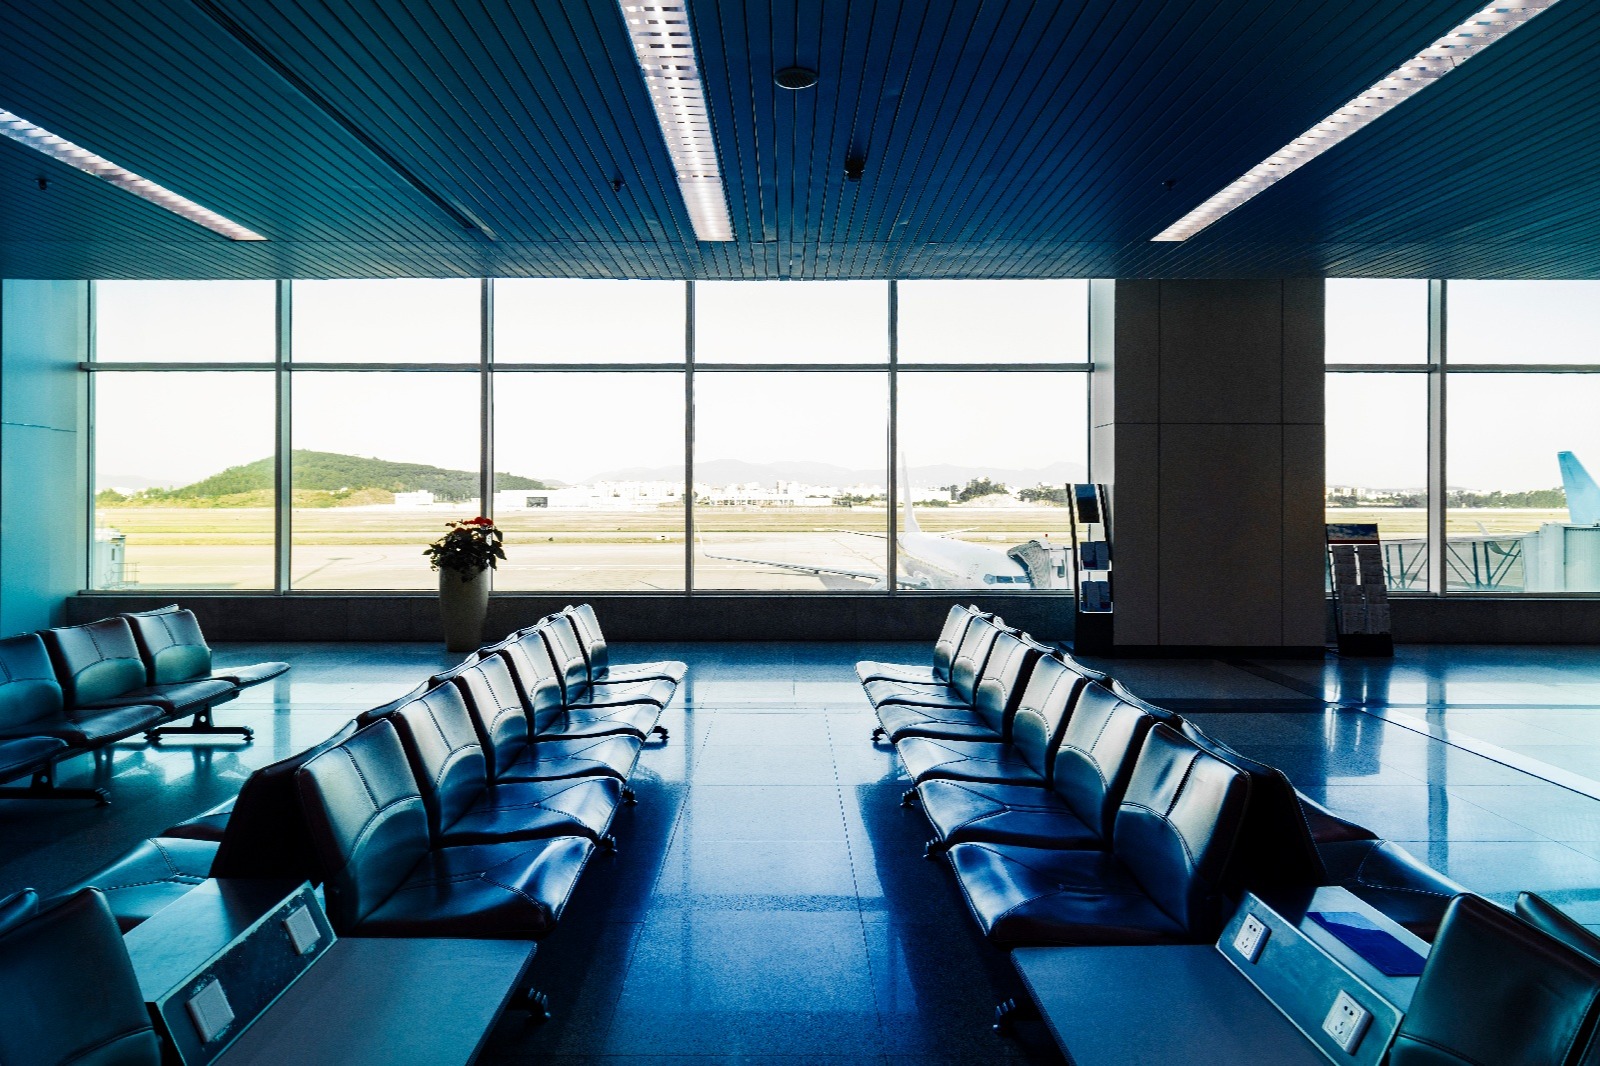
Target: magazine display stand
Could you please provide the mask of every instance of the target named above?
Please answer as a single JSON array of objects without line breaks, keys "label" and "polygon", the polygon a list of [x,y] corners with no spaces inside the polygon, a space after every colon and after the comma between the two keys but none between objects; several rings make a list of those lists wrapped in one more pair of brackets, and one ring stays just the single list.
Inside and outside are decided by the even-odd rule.
[{"label": "magazine display stand", "polygon": [[1393,643],[1388,592],[1378,528],[1375,524],[1328,524],[1326,528],[1329,560],[1334,598],[1338,649],[1341,654],[1355,656],[1393,657]]},{"label": "magazine display stand", "polygon": [[1071,484],[1070,488],[1069,519],[1071,526],[1072,581],[1075,607],[1074,650],[1082,654],[1111,655],[1113,650],[1112,528],[1108,489],[1104,484]]}]

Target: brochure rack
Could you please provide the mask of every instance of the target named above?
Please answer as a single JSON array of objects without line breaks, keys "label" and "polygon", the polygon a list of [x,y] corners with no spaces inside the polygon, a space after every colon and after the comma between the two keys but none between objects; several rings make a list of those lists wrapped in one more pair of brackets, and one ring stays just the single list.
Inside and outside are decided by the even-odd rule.
[{"label": "brochure rack", "polygon": [[1355,656],[1393,657],[1390,607],[1380,539],[1376,524],[1327,524],[1328,554],[1335,608],[1338,650],[1341,654]]},{"label": "brochure rack", "polygon": [[1070,488],[1069,519],[1071,526],[1072,577],[1075,612],[1074,650],[1082,654],[1109,655],[1113,650],[1112,528],[1109,494],[1105,484],[1071,484]]}]

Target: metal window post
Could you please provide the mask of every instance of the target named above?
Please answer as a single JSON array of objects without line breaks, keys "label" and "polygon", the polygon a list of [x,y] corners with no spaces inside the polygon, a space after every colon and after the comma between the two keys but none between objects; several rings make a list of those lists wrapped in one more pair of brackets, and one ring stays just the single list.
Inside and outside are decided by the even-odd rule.
[{"label": "metal window post", "polygon": [[480,501],[479,515],[493,519],[494,483],[494,447],[492,363],[493,359],[493,280],[485,277],[481,282],[480,317]]},{"label": "metal window post", "polygon": [[281,595],[289,590],[291,579],[292,545],[292,382],[289,367],[292,360],[292,281],[280,279],[276,284],[277,299],[275,333],[276,434],[274,472],[274,541],[275,547],[274,590]]},{"label": "metal window post", "polygon": [[684,489],[682,498],[684,506],[685,558],[684,582],[685,596],[692,596],[694,592],[695,562],[694,478],[695,438],[695,289],[693,280],[685,280],[685,346],[684,375],[685,397],[684,428]]},{"label": "metal window post", "polygon": [[1439,597],[1445,594],[1448,570],[1445,557],[1447,546],[1447,445],[1446,422],[1447,370],[1447,281],[1436,279],[1429,281],[1428,320],[1428,524],[1428,590]]},{"label": "metal window post", "polygon": [[[888,282],[888,386],[886,532],[887,536],[886,586],[889,597],[897,594],[898,586],[897,501],[899,497],[898,472],[898,282],[891,278]],[[910,485],[904,487],[909,499]]]}]

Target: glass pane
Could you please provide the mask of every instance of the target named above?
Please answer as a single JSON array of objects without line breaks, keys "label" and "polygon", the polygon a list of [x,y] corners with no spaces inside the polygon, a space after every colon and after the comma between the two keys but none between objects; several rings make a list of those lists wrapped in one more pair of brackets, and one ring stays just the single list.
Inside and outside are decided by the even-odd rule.
[{"label": "glass pane", "polygon": [[[681,590],[684,586],[684,379],[682,373],[501,373],[495,379],[496,522],[505,533],[507,558],[498,568],[494,588],[505,590],[600,591]],[[599,412],[603,412],[604,433],[596,430]]]},{"label": "glass pane", "polygon": [[100,362],[157,361],[196,362],[273,362],[276,358],[276,285],[270,281],[104,281],[95,283],[95,359]]},{"label": "glass pane", "polygon": [[1447,284],[1448,358],[1451,363],[1600,364],[1600,281],[1453,281]]},{"label": "glass pane", "polygon": [[274,475],[275,397],[271,372],[102,373],[95,376],[95,531],[91,554],[91,587],[110,589],[268,589],[274,582]]},{"label": "glass pane", "polygon": [[994,362],[1088,362],[1088,284],[1087,280],[989,281],[911,281],[898,284],[898,359],[904,363],[933,362],[989,363]]},{"label": "glass pane", "polygon": [[293,375],[293,493],[291,583],[295,588],[362,590],[437,588],[437,579],[422,551],[451,521],[479,515],[479,379],[476,373],[302,372]]},{"label": "glass pane", "polygon": [[695,282],[695,356],[698,363],[827,363],[888,362],[887,283],[868,281],[832,282]]},{"label": "glass pane", "polygon": [[817,591],[861,591],[884,588],[887,563],[885,493],[887,375],[872,373],[752,373],[705,373],[696,377],[696,588]]},{"label": "glass pane", "polygon": [[590,363],[683,362],[685,357],[685,283],[677,282],[555,279],[498,279],[494,281],[494,359],[503,362]]},{"label": "glass pane", "polygon": [[1377,524],[1382,543],[1388,587],[1393,590],[1426,591],[1428,587],[1427,546],[1428,453],[1427,436],[1428,380],[1423,374],[1335,373],[1326,375],[1325,438],[1326,522]]},{"label": "glass pane", "polygon": [[[1031,588],[1071,590],[1068,551],[1070,529],[1064,486],[1087,478],[1087,375],[1080,373],[914,373],[899,375],[899,415],[903,489],[898,514],[900,588],[1017,590]],[[1007,554],[1014,548],[1038,541],[1032,568]],[[909,519],[904,495],[908,489],[911,501]]]},{"label": "glass pane", "polygon": [[368,280],[297,281],[293,283],[293,360],[297,362],[477,362],[480,358],[481,283],[474,279],[384,279]]},{"label": "glass pane", "polygon": [[1331,363],[1426,363],[1428,359],[1428,282],[1424,280],[1329,279],[1326,283],[1325,324],[1326,362]]},{"label": "glass pane", "polygon": [[1590,464],[1600,471],[1600,422],[1594,417],[1600,400],[1600,376],[1516,374],[1451,375],[1447,393],[1448,419],[1447,588],[1503,592],[1600,592],[1600,493],[1583,467]]}]

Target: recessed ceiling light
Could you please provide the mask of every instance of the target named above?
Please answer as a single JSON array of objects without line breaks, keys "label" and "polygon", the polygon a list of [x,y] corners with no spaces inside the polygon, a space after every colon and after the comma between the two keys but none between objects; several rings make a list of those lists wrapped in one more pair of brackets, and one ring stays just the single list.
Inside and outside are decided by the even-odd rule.
[{"label": "recessed ceiling light", "polygon": [[697,240],[705,242],[725,242],[734,240],[710,119],[695,55],[686,1],[641,3],[619,0],[630,36]]},{"label": "recessed ceiling light", "polygon": [[817,84],[817,72],[804,67],[796,66],[790,66],[777,71],[774,77],[775,82],[779,87],[793,91],[811,88]]},{"label": "recessed ceiling light", "polygon": [[1156,242],[1182,242],[1198,233],[1464,63],[1468,59],[1554,5],[1560,0],[1511,0],[1486,6],[1385,77],[1152,238]]},{"label": "recessed ceiling light", "polygon": [[160,185],[131,172],[4,109],[0,109],[0,134],[86,173],[104,180],[158,206],[234,241],[263,241],[267,238]]}]

